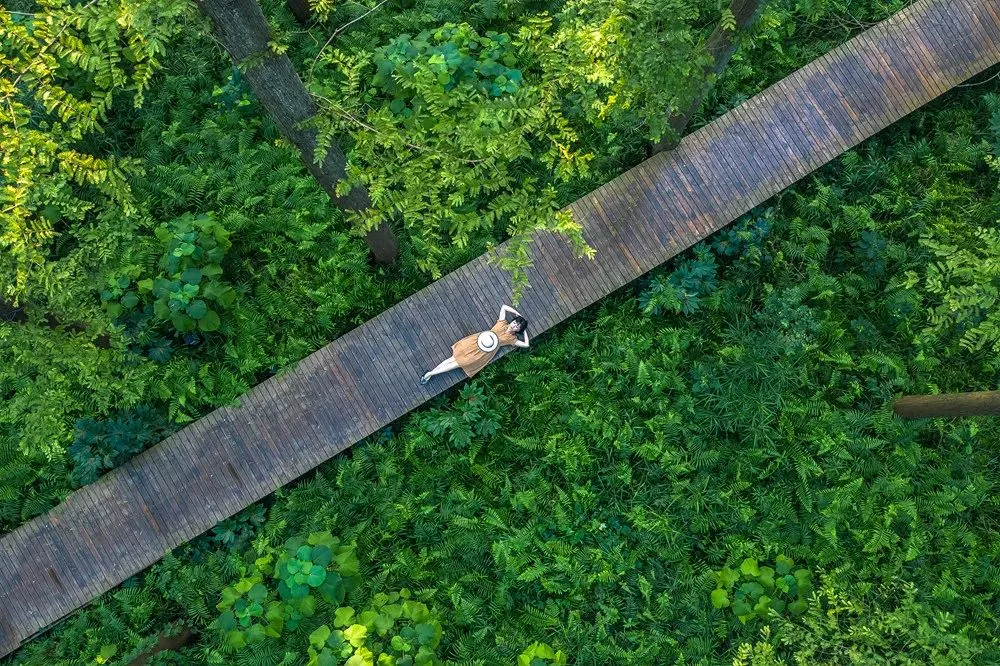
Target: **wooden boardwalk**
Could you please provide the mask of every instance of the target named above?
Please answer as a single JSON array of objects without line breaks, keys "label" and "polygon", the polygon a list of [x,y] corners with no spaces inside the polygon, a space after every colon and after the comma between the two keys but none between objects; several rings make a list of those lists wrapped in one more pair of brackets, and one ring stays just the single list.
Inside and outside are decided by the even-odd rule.
[{"label": "wooden boardwalk", "polygon": [[[415,408],[462,378],[459,372],[421,388],[418,376],[448,355],[451,340],[489,326],[510,291],[509,278],[481,258],[462,267],[303,360],[291,373],[267,380],[244,396],[241,406],[217,410],[70,497],[60,505],[0,539],[0,656],[9,653],[28,637],[157,561],[165,552],[194,537]],[[574,260],[563,242],[546,234],[537,238],[530,289],[519,308],[532,320],[532,333],[540,333],[619,288],[707,236],[853,146],[965,80],[1000,61],[1000,0],[919,0],[914,5],[798,71],[685,139],[676,150],[654,157],[570,206],[598,253],[594,261]]]}]

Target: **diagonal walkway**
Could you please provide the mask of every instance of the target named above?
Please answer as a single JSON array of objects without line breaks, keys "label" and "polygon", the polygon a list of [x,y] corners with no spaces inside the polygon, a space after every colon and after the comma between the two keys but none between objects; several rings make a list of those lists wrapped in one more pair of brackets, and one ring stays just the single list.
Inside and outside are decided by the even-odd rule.
[{"label": "diagonal walkway", "polygon": [[[293,371],[258,385],[243,398],[241,406],[217,410],[71,496],[60,505],[0,539],[0,657],[10,652],[28,637],[158,560],[164,552],[190,539],[415,408],[460,378],[458,373],[424,388],[415,380],[448,353],[450,341],[491,323],[500,303],[509,299],[508,276],[480,257],[301,361]],[[531,287],[521,306],[536,333],[544,331],[686,249],[858,143],[1000,60],[1000,0],[919,0],[909,8],[827,54],[686,138],[676,150],[656,156],[569,206],[598,252],[595,261],[577,261],[557,238],[541,234],[535,247]]]}]

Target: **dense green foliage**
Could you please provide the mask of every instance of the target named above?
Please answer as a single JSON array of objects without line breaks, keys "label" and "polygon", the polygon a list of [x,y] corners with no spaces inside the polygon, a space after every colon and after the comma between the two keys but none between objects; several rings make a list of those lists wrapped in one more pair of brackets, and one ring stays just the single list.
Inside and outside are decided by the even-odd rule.
[{"label": "dense green foliage", "polygon": [[[251,528],[253,548],[225,549],[195,542],[25,649],[12,664],[80,664],[112,645],[122,660],[149,645],[155,628],[186,622],[197,634],[181,654],[163,653],[161,663],[304,664],[313,652],[360,653],[360,625],[390,649],[406,624],[385,608],[404,587],[417,593],[442,630],[433,658],[461,663],[735,663],[761,666],[858,663],[984,664],[1000,659],[997,638],[997,471],[994,461],[1000,425],[990,419],[906,422],[893,418],[887,404],[899,392],[996,388],[997,351],[963,344],[965,333],[993,315],[988,306],[967,305],[979,318],[956,321],[934,317],[942,275],[961,285],[967,252],[988,254],[1000,211],[990,118],[1000,104],[975,89],[954,94],[845,156],[629,292],[604,301],[539,343],[533,353],[512,355],[452,395],[329,463],[297,487],[276,493],[264,524]],[[275,636],[238,648],[219,634],[218,617],[258,558],[293,552],[315,572],[315,555],[285,541],[314,532],[334,533],[358,555],[358,581],[342,601],[317,599],[316,612]],[[737,613],[736,602],[760,604],[768,596],[768,612]],[[128,639],[105,631],[110,621],[129,628]],[[947,241],[961,250],[942,259],[935,250]],[[264,601],[282,598],[269,586]]]},{"label": "dense green foliage", "polygon": [[[106,125],[100,142],[84,143],[95,152],[111,146],[130,145],[126,158],[138,161],[127,177],[131,213],[113,202],[91,198],[92,210],[80,221],[63,220],[58,235],[45,250],[46,264],[25,287],[9,321],[0,319],[0,524],[9,528],[51,506],[79,482],[126,459],[125,450],[67,454],[74,440],[91,440],[87,432],[131,419],[135,409],[172,428],[233,399],[265,376],[298,359],[392,303],[415,286],[404,274],[389,282],[369,269],[365,249],[289,147],[275,141],[277,133],[249,101],[241,75],[219,59],[212,43],[191,33],[173,45],[179,52],[167,60],[157,85],[146,93],[141,113],[131,111],[131,98]],[[156,439],[129,441],[129,454]],[[13,275],[3,268],[4,287],[14,288]],[[90,467],[86,472],[72,472],[80,464]]]},{"label": "dense green foliage", "polygon": [[[68,619],[3,663],[31,666],[126,664],[172,634],[191,637],[146,662],[152,665],[579,664],[980,664],[1000,662],[995,448],[1000,441],[996,420],[905,422],[892,418],[887,405],[898,393],[996,389],[1000,372],[1000,193],[1000,102],[996,81],[951,94],[761,207],[623,294],[608,299],[473,381],[216,528]],[[716,2],[454,0],[361,5],[320,1],[309,29],[298,28],[278,2],[266,3],[276,34],[321,100],[321,129],[350,149],[350,178],[371,188],[376,207],[350,220],[332,206],[211,42],[187,23],[190,5],[168,2],[156,21],[145,4],[22,2],[2,18],[4,71],[25,72],[20,82],[0,76],[3,210],[0,228],[0,528],[13,527],[200,414],[235,396],[493,242],[545,225],[575,236],[572,221],[550,213],[636,160],[686,98],[701,65],[699,42],[720,18]],[[903,3],[802,0],[770,2],[695,122],[715,116]],[[406,229],[401,266],[374,270],[352,228],[386,219]],[[43,11],[76,21],[31,28],[30,14]],[[528,249],[515,242],[513,268]]]},{"label": "dense green foliage", "polygon": [[[617,1],[449,0],[393,6],[314,2],[316,20],[304,34],[279,1],[264,3],[273,21],[275,48],[288,48],[302,76],[316,91],[337,90],[337,104],[385,127],[358,124],[326,107],[320,119],[351,151],[350,177],[369,184],[379,205],[350,221],[332,206],[248,93],[248,84],[207,37],[208,26],[185,0],[16,1],[3,13],[2,76],[0,129],[3,133],[0,298],[0,528],[8,529],[54,505],[77,484],[123,461],[150,442],[150,437],[94,448],[91,433],[146,414],[151,427],[171,429],[235,398],[248,387],[374,314],[426,281],[507,237],[514,238],[501,262],[519,276],[529,256],[525,231],[543,226],[566,234],[581,255],[589,251],[571,219],[555,211],[636,160],[667,114],[684,103],[700,67],[699,43],[719,19],[717,3],[696,0],[626,5]],[[847,15],[881,18],[901,3],[818,1],[805,5],[783,1],[770,4],[754,33],[745,37],[753,67],[738,59],[706,107],[711,116],[827,49],[863,25],[842,23]],[[409,229],[399,266],[373,271],[355,231],[364,220],[392,219]],[[799,28],[807,22],[841,21],[818,32]],[[175,242],[201,248],[175,258]],[[211,233],[186,227],[211,222]],[[352,67],[366,76],[344,79]]]},{"label": "dense green foliage", "polygon": [[102,130],[115,103],[122,94],[131,94],[139,106],[172,37],[184,26],[192,8],[185,0],[167,0],[153,4],[129,0],[77,3],[60,0],[40,0],[37,13],[0,11],[0,72],[0,142],[4,150],[0,168],[0,245],[1,297],[15,299],[57,289],[60,276],[43,251],[56,236],[59,222],[83,222],[98,202],[114,204],[127,216],[134,211],[126,175],[133,163],[78,150],[79,141]]},{"label": "dense green foliage", "polygon": [[[415,289],[439,270],[448,270],[505,237],[515,238],[502,262],[517,273],[529,256],[524,231],[541,226],[566,233],[581,254],[588,252],[571,219],[553,212],[637,160],[665,117],[690,95],[691,75],[700,69],[699,44],[719,20],[719,6],[707,0],[625,3],[608,0],[444,0],[415,4],[314,3],[316,21],[304,33],[278,0],[265,3],[279,42],[315,91],[336,90],[338,106],[355,110],[361,126],[327,105],[321,119],[351,151],[351,177],[370,185],[379,205],[352,222],[335,210],[249,94],[246,80],[221,56],[189,3],[175,0],[86,2],[15,0],[2,12],[0,129],[3,146],[0,187],[0,529],[8,529],[52,506],[78,484],[127,459],[153,438],[94,440],[141,414],[151,428],[170,430],[223,403]],[[860,29],[900,7],[902,0],[772,2],[705,106],[706,117],[717,114]],[[384,217],[408,229],[399,266],[374,271],[355,232],[357,224]],[[196,221],[211,222],[215,246],[173,258],[175,242],[202,247],[182,238]],[[966,340],[975,345],[996,332],[988,320]],[[963,286],[955,282],[938,296],[947,308]]]}]

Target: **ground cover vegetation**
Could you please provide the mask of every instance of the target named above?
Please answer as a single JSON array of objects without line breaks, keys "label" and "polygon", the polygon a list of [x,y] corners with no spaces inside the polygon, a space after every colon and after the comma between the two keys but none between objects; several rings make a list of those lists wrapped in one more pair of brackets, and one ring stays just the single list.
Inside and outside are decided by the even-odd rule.
[{"label": "ground cover vegetation", "polygon": [[[159,653],[148,663],[289,664],[453,663],[700,664],[983,664],[997,661],[997,447],[1000,425],[988,419],[901,421],[888,408],[897,393],[995,388],[1000,348],[988,332],[995,289],[963,269],[970,253],[995,258],[1000,104],[995,83],[957,91],[846,155],[652,276],[583,313],[525,354],[508,357],[470,383],[319,468],[310,478],[219,526],[22,649],[9,664],[87,664],[104,651],[110,663],[127,663],[165,632],[189,632],[184,647]],[[963,316],[938,316],[939,307],[955,297],[964,302]]]},{"label": "ground cover vegetation", "polygon": [[[156,646],[172,645],[146,661],[159,664],[662,663],[990,663],[997,660],[996,425],[988,420],[901,423],[885,407],[897,392],[995,388],[998,376],[996,156],[1000,154],[1000,87],[990,83],[952,93],[759,209],[662,271],[572,320],[527,354],[506,359],[477,380],[328,464],[307,480],[226,521],[8,658],[9,664],[125,664]],[[144,27],[146,51],[132,45],[119,73],[81,57],[94,83],[74,96],[131,86],[102,112],[103,96],[67,105],[93,114],[94,125],[38,119],[61,110],[26,103],[22,88],[5,89],[4,139],[25,142],[4,156],[4,322],[0,322],[0,518],[11,528],[181,424],[236,395],[489,244],[551,220],[516,219],[525,197],[546,196],[556,208],[639,159],[684,100],[669,101],[629,51],[661,57],[628,21],[658,20],[612,3],[511,2],[383,5],[322,48],[330,34],[373,8],[316,3],[305,28],[279,5],[265,6],[275,34],[310,87],[350,110],[319,106],[321,131],[349,149],[348,177],[372,192],[373,210],[345,215],[335,208],[249,92],[243,73],[221,57],[196,13],[177,3],[175,23],[191,30]],[[767,6],[694,121],[710,118],[896,8],[892,3],[777,3]],[[455,176],[492,138],[483,118],[546,102],[553,118],[534,118],[490,168],[505,174],[491,191],[447,178],[418,201],[416,169]],[[354,230],[388,219],[401,230],[402,258],[391,267],[374,268]],[[462,137],[427,120],[431,72],[456,85],[435,109],[482,139],[460,154],[440,152]],[[721,6],[671,8],[694,37],[715,29]],[[20,40],[53,40],[26,26],[37,5],[3,18]],[[622,36],[595,55],[586,41],[594,21]],[[15,70],[21,41],[9,37],[3,51]],[[31,162],[32,141],[45,143],[51,159]],[[142,27],[143,15],[123,1],[113,6]],[[29,79],[55,88],[53,64]],[[585,81],[585,63],[596,62],[604,79]],[[87,13],[99,4],[71,3],[58,11]],[[655,74],[683,79],[687,73],[663,66]],[[115,30],[86,23],[103,40]],[[473,40],[490,58],[466,53]],[[13,180],[14,168],[40,170]]]},{"label": "ground cover vegetation", "polygon": [[[337,4],[312,3],[306,28],[280,2],[265,3],[274,52],[286,51],[320,103],[315,122],[349,149],[348,180],[368,187],[375,205],[368,211],[343,211],[332,203],[255,97],[245,75],[213,42],[211,23],[187,0],[14,1],[0,15],[3,22],[0,130],[4,147],[0,185],[0,528],[5,531],[53,506],[72,489],[120,463],[171,430],[240,395],[250,386],[385,308],[439,273],[483,252],[489,244],[545,224],[565,229],[585,254],[571,219],[539,213],[566,204],[636,161],[665,130],[665,120],[697,86],[698,44],[727,17],[715,2],[644,3],[630,8],[610,0],[570,2]],[[766,4],[750,32],[733,35],[745,44],[702,106],[708,116],[718,114],[862,28],[898,8],[900,4],[827,2]],[[389,218],[401,232],[401,258],[391,266],[374,267],[356,231]],[[322,102],[324,97],[355,109],[350,122]],[[508,263],[515,270],[529,248],[515,242]],[[502,136],[498,127],[513,120],[519,134]],[[426,87],[447,73],[446,93]],[[489,178],[468,162],[490,160]],[[648,26],[663,24],[662,50]],[[445,145],[465,146],[463,155],[437,150]]]}]

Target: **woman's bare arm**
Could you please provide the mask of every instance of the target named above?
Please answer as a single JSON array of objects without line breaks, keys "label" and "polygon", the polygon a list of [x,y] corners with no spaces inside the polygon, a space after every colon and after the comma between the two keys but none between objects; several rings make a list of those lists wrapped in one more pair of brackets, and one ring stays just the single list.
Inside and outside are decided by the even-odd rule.
[{"label": "woman's bare arm", "polygon": [[524,340],[515,339],[514,345],[517,347],[527,349],[530,345],[530,340],[528,335],[526,331],[522,333]]},{"label": "woman's bare arm", "polygon": [[516,316],[521,316],[519,312],[508,306],[507,304],[502,305],[498,316],[498,320],[505,320],[508,312],[512,313]]}]

